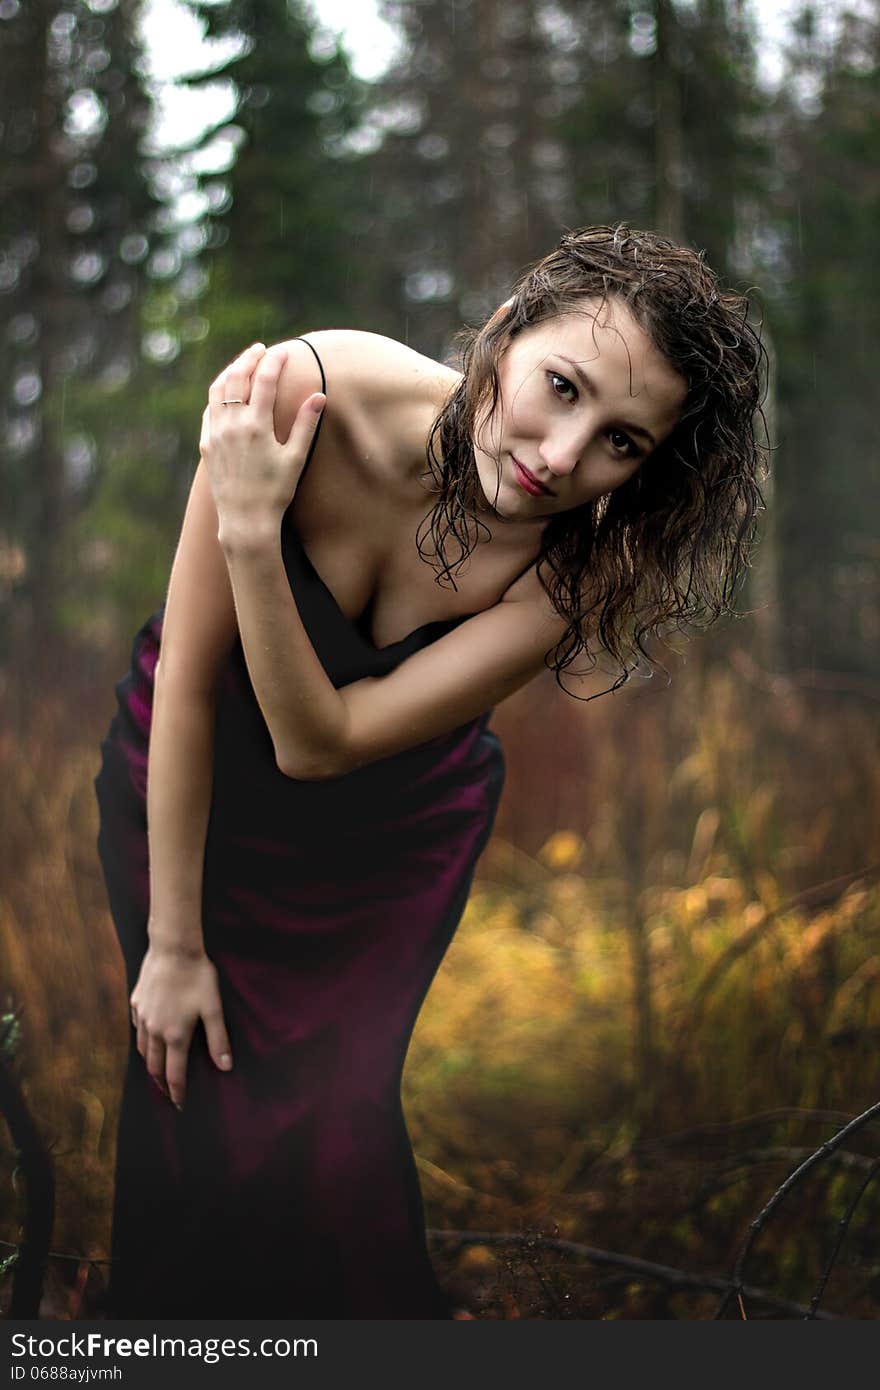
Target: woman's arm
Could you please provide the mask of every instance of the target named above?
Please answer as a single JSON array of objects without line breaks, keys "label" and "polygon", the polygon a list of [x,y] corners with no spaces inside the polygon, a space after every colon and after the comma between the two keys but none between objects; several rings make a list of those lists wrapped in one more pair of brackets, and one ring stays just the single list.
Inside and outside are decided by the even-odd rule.
[{"label": "woman's arm", "polygon": [[204,953],[201,914],[203,860],[212,787],[214,735],[216,708],[213,696],[195,692],[165,676],[160,663],[155,680],[147,780],[147,813],[150,871],[150,915],[148,931],[150,945],[188,957]]},{"label": "woman's arm", "polygon": [[212,785],[214,722],[218,681],[236,636],[235,612],[224,558],[215,538],[216,512],[204,468],[200,463],[194,478],[171,573],[164,613],[160,657],[154,679],[154,696],[148,761],[147,808],[150,844],[151,906],[150,942],[191,952],[203,950],[201,923],[202,865]]},{"label": "woman's arm", "polygon": [[262,539],[225,544],[248,669],[274,743],[279,768],[293,778],[313,780],[336,776],[451,731],[488,710],[539,674],[546,654],[562,636],[563,626],[544,593],[497,604],[407,659],[386,676],[365,678],[336,690],[319,662],[292,599],[277,545]]},{"label": "woman's arm", "polygon": [[223,1017],[215,968],[204,951],[201,909],[204,850],[212,787],[217,679],[235,636],[235,618],[226,566],[216,541],[216,513],[202,465],[194,480],[171,575],[164,616],[160,661],[156,667],[148,762],[147,798],[150,874],[149,944],[131,1000],[132,1014],[138,1030],[138,1047],[151,1075],[179,1107],[185,1098],[188,1051],[194,1030],[202,1019],[212,1059],[224,1070],[231,1064],[222,1061],[231,1051]]},{"label": "woman's arm", "polygon": [[[447,732],[483,713],[536,675],[565,628],[536,578],[527,598],[498,604],[407,660],[386,677],[365,679],[336,690],[315,654],[290,592],[280,547],[280,522],[300,478],[317,418],[305,387],[294,388],[295,419],[285,444],[275,440],[277,386],[287,352],[279,347],[263,354],[255,371],[247,353],[211,386],[202,444],[219,516],[219,534],[228,567],[243,646],[251,680],[273,741],[279,767],[293,778],[329,778]],[[222,406],[227,398],[245,398],[249,405]]]}]

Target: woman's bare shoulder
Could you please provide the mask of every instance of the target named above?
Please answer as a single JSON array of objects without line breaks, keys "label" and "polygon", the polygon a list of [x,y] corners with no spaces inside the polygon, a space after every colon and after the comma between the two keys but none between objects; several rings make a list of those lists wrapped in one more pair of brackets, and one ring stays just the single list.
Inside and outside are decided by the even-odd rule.
[{"label": "woman's bare shoulder", "polygon": [[[438,385],[447,389],[459,379],[459,372],[390,337],[362,330],[346,329],[325,329],[301,334],[317,351],[323,365],[327,381],[328,398],[340,391],[353,396],[366,405],[377,405],[406,393],[416,387]],[[292,338],[284,345],[289,347],[298,341]]]},{"label": "woman's bare shoulder", "polygon": [[[326,329],[302,334],[318,355],[325,374],[327,400],[324,448],[332,438],[347,457],[360,459],[364,467],[388,469],[390,477],[406,477],[417,460],[422,465],[425,441],[432,422],[460,378],[460,373],[393,339],[366,331],[347,329]],[[284,341],[290,355],[279,380],[275,412],[276,434],[285,439],[297,411],[308,395],[322,387],[318,368],[310,348],[295,338]]]},{"label": "woman's bare shoulder", "polygon": [[375,334],[359,328],[320,328],[299,336],[314,344],[326,370],[328,363],[353,381],[371,382],[402,370],[417,377],[445,377],[456,378],[459,374],[446,364],[429,357],[395,338],[388,338],[383,334]]}]

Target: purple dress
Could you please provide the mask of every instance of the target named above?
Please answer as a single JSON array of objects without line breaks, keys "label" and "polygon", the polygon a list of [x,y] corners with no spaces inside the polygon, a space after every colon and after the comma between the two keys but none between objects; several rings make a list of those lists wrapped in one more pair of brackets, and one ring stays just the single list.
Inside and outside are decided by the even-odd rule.
[{"label": "purple dress", "polygon": [[[218,701],[213,793],[205,849],[203,923],[206,951],[216,965],[235,1066],[222,1074],[209,1058],[201,1025],[192,1040],[185,1109],[179,1113],[149,1078],[132,1033],[119,1125],[108,1313],[113,1317],[446,1318],[451,1312],[427,1254],[420,1187],[399,1096],[403,1064],[419,1009],[463,912],[475,864],[489,836],[504,777],[503,753],[484,716],[442,737],[327,782],[301,782],[280,773],[238,638],[224,672]],[[130,671],[116,686],[119,707],[102,746],[103,761],[95,783],[100,812],[98,848],[131,992],[147,945],[149,889],[145,790],[153,676],[161,640],[162,609],[137,632]],[[346,617],[310,563],[287,510],[282,527],[283,560],[302,621],[334,686],[385,673],[456,625],[455,621],[429,623],[388,648],[374,648],[363,625]]]}]

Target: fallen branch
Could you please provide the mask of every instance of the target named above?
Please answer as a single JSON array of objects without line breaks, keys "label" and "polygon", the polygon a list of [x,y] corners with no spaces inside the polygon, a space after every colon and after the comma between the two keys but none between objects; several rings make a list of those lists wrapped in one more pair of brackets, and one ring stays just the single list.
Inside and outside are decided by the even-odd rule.
[{"label": "fallen branch", "polygon": [[[530,1234],[428,1229],[427,1236],[436,1241],[447,1241],[463,1248],[470,1245],[500,1246],[513,1245],[529,1250],[539,1247],[582,1258],[592,1263],[624,1269],[641,1278],[657,1280],[674,1289],[689,1289],[743,1293],[756,1302],[797,1317],[804,1317],[809,1310],[802,1305],[779,1297],[761,1289],[734,1285],[732,1281],[720,1276],[694,1274],[620,1253],[604,1250],[563,1239]],[[837,1320],[837,1315],[820,1312],[815,1315],[820,1320]]]}]

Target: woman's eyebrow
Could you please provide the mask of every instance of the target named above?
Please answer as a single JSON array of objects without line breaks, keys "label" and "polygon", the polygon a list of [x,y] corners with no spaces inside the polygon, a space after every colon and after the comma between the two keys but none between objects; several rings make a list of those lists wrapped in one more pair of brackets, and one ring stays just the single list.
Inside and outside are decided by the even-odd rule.
[{"label": "woman's eyebrow", "polygon": [[[595,395],[596,391],[595,385],[582,369],[576,361],[562,354],[556,354],[571,367],[578,378],[587,391]],[[643,427],[621,419],[621,426],[647,439],[652,448],[656,448],[656,441],[652,433]]]}]

